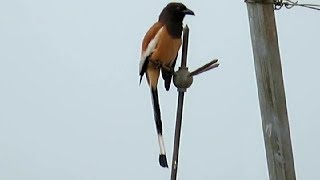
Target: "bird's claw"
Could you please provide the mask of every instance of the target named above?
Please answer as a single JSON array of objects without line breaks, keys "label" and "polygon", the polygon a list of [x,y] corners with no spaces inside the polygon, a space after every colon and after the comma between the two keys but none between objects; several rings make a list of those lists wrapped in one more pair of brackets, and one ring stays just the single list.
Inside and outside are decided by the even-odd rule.
[{"label": "bird's claw", "polygon": [[156,68],[159,69],[162,67],[161,63],[158,59],[155,63]]},{"label": "bird's claw", "polygon": [[154,66],[156,69],[162,69],[172,74],[174,73],[174,68],[170,66],[162,65],[160,61],[158,60],[154,61],[150,61]]},{"label": "bird's claw", "polygon": [[173,74],[174,70],[174,68],[164,65],[163,64],[161,68],[171,74]]},{"label": "bird's claw", "polygon": [[174,68],[172,67],[168,68],[171,70],[169,71],[172,75],[174,72]]}]

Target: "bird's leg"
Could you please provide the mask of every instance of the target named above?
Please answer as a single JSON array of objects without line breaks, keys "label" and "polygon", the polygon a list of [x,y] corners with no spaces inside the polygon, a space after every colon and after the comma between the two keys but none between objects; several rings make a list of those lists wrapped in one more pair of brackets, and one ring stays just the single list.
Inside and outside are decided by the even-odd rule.
[{"label": "bird's leg", "polygon": [[168,72],[172,75],[174,71],[174,68],[169,66],[164,65],[163,64],[161,68]]},{"label": "bird's leg", "polygon": [[172,75],[174,72],[174,68],[170,66],[164,65],[163,66],[159,60],[155,60],[157,61],[149,61],[156,67],[154,68],[160,69],[160,68],[168,72]]},{"label": "bird's leg", "polygon": [[149,62],[151,62],[154,67],[154,68],[159,69],[163,66],[162,65],[160,61],[158,60],[153,61],[155,60],[149,60]]},{"label": "bird's leg", "polygon": [[174,67],[170,67],[170,72],[173,76],[174,71]]},{"label": "bird's leg", "polygon": [[157,69],[160,69],[162,66],[160,61],[158,60],[157,60],[154,62],[153,63]]}]

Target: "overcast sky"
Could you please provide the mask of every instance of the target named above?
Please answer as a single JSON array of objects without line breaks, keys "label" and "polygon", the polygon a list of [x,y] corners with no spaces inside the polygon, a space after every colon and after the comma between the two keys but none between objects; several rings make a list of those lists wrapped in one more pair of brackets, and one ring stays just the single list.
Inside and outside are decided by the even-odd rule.
[{"label": "overcast sky", "polygon": [[[28,0],[0,0],[0,180],[112,180],[145,179],[162,180],[170,178],[170,170],[162,168],[158,165],[158,147],[149,91],[145,81],[138,87],[138,66],[140,58],[141,41],[146,31],[156,21],[161,9],[170,1],[153,1],[147,0],[127,1],[79,0]],[[246,5],[242,0],[235,1],[189,0],[183,2],[197,14],[193,17],[186,17],[185,22],[190,26],[190,39],[188,63],[191,70],[196,68],[214,58],[219,58],[220,67],[207,73],[196,77],[193,85],[186,94],[180,154],[179,179],[188,180],[202,179],[207,180],[268,180],[268,175],[262,130]],[[297,179],[310,180],[320,179],[319,169],[320,153],[319,131],[320,121],[319,49],[320,35],[320,12],[299,7],[288,10],[284,9],[276,12],[277,24],[287,102]],[[166,93],[160,80],[159,92],[163,118],[164,135],[170,166],[171,162],[177,95],[175,88]],[[317,0],[305,0],[300,3],[317,3]]]}]

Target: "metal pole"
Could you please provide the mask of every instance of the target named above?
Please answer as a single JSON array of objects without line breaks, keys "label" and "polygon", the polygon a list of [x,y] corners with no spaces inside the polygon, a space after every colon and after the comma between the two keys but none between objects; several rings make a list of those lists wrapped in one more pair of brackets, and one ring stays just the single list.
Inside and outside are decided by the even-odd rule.
[{"label": "metal pole", "polygon": [[174,85],[177,87],[178,91],[178,103],[176,121],[175,131],[174,144],[171,175],[171,180],[177,180],[178,161],[179,149],[181,132],[182,120],[183,105],[184,99],[184,94],[186,91],[191,85],[193,81],[193,76],[197,75],[210,70],[219,66],[218,60],[216,59],[215,59],[190,73],[187,67],[186,68],[187,60],[188,43],[189,35],[189,29],[187,24],[183,30],[183,34],[182,55],[181,66],[178,71],[174,73],[173,80]]},{"label": "metal pole", "polygon": [[[179,149],[180,141],[181,130],[182,120],[183,104],[184,98],[184,94],[186,90],[186,88],[178,88],[178,103],[176,121],[175,131],[174,142],[174,146],[172,162],[171,176],[171,180],[176,180],[177,176],[178,162]],[[183,36],[182,55],[181,65],[180,69],[186,68],[187,56],[188,41],[189,35],[189,30],[188,26],[186,26],[183,31]]]}]

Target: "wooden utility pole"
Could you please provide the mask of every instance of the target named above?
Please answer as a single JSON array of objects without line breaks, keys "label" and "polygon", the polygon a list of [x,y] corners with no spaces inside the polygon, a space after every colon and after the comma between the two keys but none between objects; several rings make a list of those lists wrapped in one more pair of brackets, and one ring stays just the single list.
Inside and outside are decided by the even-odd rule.
[{"label": "wooden utility pole", "polygon": [[281,64],[278,42],[274,11],[273,0],[247,0],[247,5],[250,27],[251,36],[255,67],[259,98],[266,152],[270,180],[296,180],[293,157],[287,111]]}]

